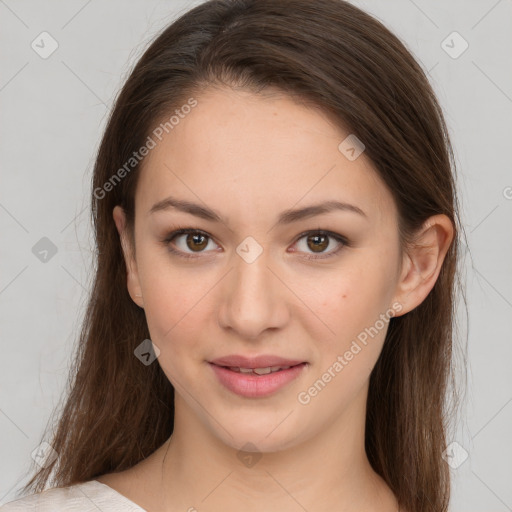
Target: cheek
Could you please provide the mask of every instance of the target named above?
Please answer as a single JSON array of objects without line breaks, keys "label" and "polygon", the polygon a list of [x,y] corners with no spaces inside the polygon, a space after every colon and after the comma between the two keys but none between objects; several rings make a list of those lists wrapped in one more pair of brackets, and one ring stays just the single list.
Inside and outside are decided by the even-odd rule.
[{"label": "cheek", "polygon": [[189,393],[195,385],[190,384],[199,381],[197,373],[204,358],[204,349],[201,345],[201,340],[204,340],[205,323],[210,316],[205,309],[207,305],[205,298],[201,299],[205,293],[205,288],[190,286],[184,287],[175,281],[160,278],[152,280],[148,279],[147,285],[149,290],[145,297],[144,308],[151,339],[159,349],[158,362],[167,378],[182,395]]},{"label": "cheek", "polygon": [[201,339],[200,332],[204,327],[204,323],[211,315],[207,292],[215,283],[212,275],[209,279],[206,273],[202,276],[197,272],[193,273],[178,266],[172,265],[165,254],[152,255],[145,259],[141,256],[141,262],[139,269],[144,295],[144,309],[152,341],[160,348],[162,358],[166,359],[185,351],[194,353],[194,343]]},{"label": "cheek", "polygon": [[319,297],[318,308],[322,313],[333,325],[358,326],[363,327],[369,322],[374,322],[389,306],[388,302],[392,294],[392,283],[389,278],[389,271],[375,264],[365,264],[351,267],[349,271],[341,271],[330,275]]},{"label": "cheek", "polygon": [[311,400],[313,415],[328,414],[328,411],[344,409],[365,386],[382,350],[391,314],[387,301],[389,297],[389,285],[379,272],[353,270],[350,274],[329,280],[329,293],[325,292],[319,305],[319,316],[335,333],[327,338],[323,336],[317,338],[316,349],[316,363],[307,389],[302,390],[301,398]]},{"label": "cheek", "polygon": [[[333,273],[328,281],[327,285],[317,299],[317,308],[312,308],[329,327],[331,332],[328,337],[323,336],[319,338],[318,354],[323,366],[328,367],[336,360],[337,356],[347,353],[347,359],[352,358],[348,366],[364,368],[370,371],[378,357],[382,348],[392,312],[390,311],[393,288],[389,269],[384,262],[372,261],[364,261],[361,257],[359,265],[351,265],[350,271]],[[345,374],[351,373],[344,370]]]}]

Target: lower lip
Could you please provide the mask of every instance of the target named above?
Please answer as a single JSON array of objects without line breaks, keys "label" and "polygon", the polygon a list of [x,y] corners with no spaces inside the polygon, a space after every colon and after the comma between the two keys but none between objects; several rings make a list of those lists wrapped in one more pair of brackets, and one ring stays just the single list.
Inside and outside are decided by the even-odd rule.
[{"label": "lower lip", "polygon": [[236,372],[224,367],[209,363],[221,383],[232,392],[244,397],[255,398],[268,396],[274,393],[299,376],[307,365],[307,363],[302,363],[287,369],[263,375],[259,375]]}]

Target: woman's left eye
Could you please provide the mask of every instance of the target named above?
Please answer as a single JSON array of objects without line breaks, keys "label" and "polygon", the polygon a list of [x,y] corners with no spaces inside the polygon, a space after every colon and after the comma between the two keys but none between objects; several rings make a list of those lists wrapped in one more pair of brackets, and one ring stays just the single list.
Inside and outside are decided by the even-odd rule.
[{"label": "woman's left eye", "polygon": [[[313,252],[323,254],[320,256],[306,256],[307,259],[322,259],[331,257],[339,253],[345,246],[349,246],[349,243],[347,239],[339,234],[323,230],[319,230],[315,231],[310,231],[300,235],[296,243],[300,242],[303,239],[305,239],[305,246],[308,248],[312,248]],[[338,246],[335,250],[332,250],[324,254],[323,250],[332,245],[328,239],[333,239],[337,242]]]},{"label": "woman's left eye", "polygon": [[[184,258],[199,258],[201,253],[207,252],[203,249],[207,248],[210,242],[214,243],[212,238],[206,233],[200,230],[189,228],[179,228],[168,235],[163,241],[167,246],[170,252]],[[350,245],[347,239],[339,234],[323,230],[306,231],[299,236],[294,244],[295,245],[305,239],[304,249],[310,249],[312,252],[321,255],[306,255],[305,259],[323,259],[331,257],[337,254],[344,247]],[[324,250],[331,246],[330,239],[335,240],[338,244],[337,248],[328,252]],[[184,241],[183,245],[175,242],[176,239]],[[197,256],[185,251],[188,247],[192,253],[197,253]],[[307,252],[294,250],[291,252]],[[178,249],[173,248],[174,244]]]}]

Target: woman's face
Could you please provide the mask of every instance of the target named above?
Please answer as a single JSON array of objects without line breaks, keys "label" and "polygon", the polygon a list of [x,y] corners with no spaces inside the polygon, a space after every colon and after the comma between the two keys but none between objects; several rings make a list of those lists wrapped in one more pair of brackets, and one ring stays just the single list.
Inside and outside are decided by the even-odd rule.
[{"label": "woman's face", "polygon": [[[339,129],[319,111],[302,106],[283,96],[270,98],[228,89],[206,91],[197,98],[197,105],[163,136],[145,159],[136,194],[135,256],[127,283],[132,297],[145,311],[151,337],[159,352],[158,362],[176,390],[176,421],[185,416],[237,450],[250,442],[261,452],[283,449],[325,432],[328,427],[347,425],[354,414],[363,417],[369,377],[381,351],[391,315],[404,312],[397,293],[401,260],[395,204],[389,192],[373,169],[362,148],[349,139],[338,147],[350,134]],[[264,354],[303,365],[270,375],[241,373],[215,366],[210,362],[232,355],[250,358]],[[161,202],[170,199],[197,205],[188,212]],[[351,206],[325,208],[321,214],[319,205],[334,201]],[[116,208],[114,216],[121,233],[123,213]],[[179,228],[191,229],[192,233],[171,236]],[[226,387],[219,376],[232,383]],[[256,366],[270,366],[271,361]]]}]

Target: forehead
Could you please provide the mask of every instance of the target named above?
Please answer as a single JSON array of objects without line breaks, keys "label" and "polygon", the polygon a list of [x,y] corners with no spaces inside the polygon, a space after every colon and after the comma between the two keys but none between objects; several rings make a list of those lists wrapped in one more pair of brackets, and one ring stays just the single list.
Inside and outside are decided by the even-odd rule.
[{"label": "forehead", "polygon": [[354,160],[349,160],[337,147],[351,134],[338,126],[318,108],[301,104],[284,94],[262,95],[242,90],[208,89],[195,97],[197,105],[186,114],[182,113],[178,123],[161,136],[161,140],[155,139],[156,145],[144,160],[136,195],[136,211],[148,212],[154,204],[169,195],[207,204],[211,208],[225,213],[227,217],[259,214],[260,218],[267,212],[280,212],[294,205],[299,206],[330,199],[349,202],[358,206],[371,216],[381,217],[383,212],[394,213],[392,197],[364,153]]}]

